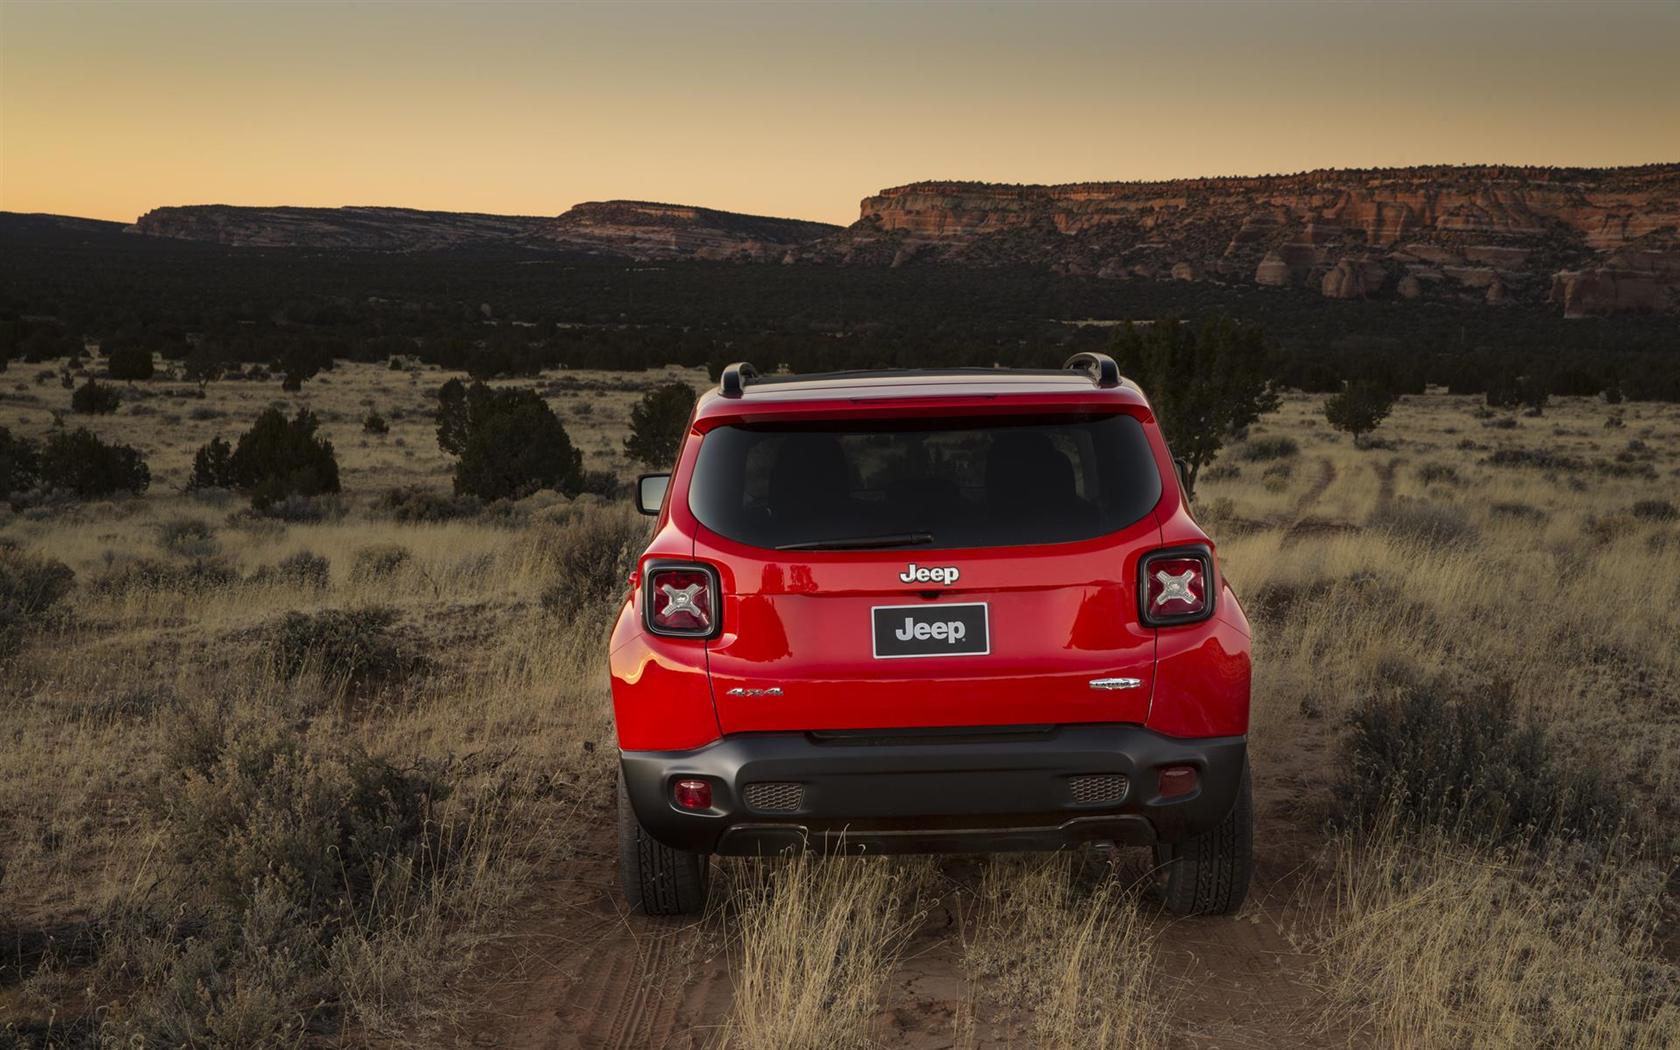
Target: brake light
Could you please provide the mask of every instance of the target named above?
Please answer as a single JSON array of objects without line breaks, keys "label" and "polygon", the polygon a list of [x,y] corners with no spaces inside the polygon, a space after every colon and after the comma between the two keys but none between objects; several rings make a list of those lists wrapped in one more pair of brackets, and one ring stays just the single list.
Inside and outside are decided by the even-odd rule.
[{"label": "brake light", "polygon": [[1162,626],[1188,623],[1206,619],[1213,611],[1215,583],[1211,555],[1206,549],[1193,548],[1152,553],[1143,559],[1140,568],[1140,612],[1144,624]]},{"label": "brake light", "polygon": [[718,621],[717,576],[707,566],[681,566],[651,567],[647,573],[645,600],[648,628],[656,634],[683,637],[708,637],[714,633]]}]

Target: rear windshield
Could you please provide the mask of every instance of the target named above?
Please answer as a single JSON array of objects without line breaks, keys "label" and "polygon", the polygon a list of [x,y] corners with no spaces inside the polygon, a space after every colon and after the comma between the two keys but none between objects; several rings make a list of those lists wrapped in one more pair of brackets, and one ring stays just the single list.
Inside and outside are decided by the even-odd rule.
[{"label": "rear windshield", "polygon": [[701,524],[727,538],[757,547],[791,549],[957,548],[1041,544],[1089,539],[1123,528],[1147,515],[1161,496],[1161,480],[1141,425],[1129,415],[1011,420],[938,420],[919,425],[899,418],[885,425],[833,420],[819,424],[721,426],[705,435],[689,492],[689,506]]}]

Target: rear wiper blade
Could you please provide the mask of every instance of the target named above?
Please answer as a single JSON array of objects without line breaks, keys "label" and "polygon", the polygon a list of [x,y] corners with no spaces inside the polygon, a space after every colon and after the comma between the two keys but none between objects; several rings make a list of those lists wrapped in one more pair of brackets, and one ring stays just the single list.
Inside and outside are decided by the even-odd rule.
[{"label": "rear wiper blade", "polygon": [[854,537],[811,541],[779,545],[776,550],[852,550],[926,545],[933,542],[933,535],[927,531],[906,533]]}]

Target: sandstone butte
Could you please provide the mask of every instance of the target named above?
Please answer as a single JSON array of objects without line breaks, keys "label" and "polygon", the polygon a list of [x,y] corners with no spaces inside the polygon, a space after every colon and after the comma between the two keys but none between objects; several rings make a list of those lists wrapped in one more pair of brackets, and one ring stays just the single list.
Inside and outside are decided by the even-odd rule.
[{"label": "sandstone butte", "polygon": [[1315,171],[1289,175],[1045,186],[928,181],[887,189],[862,200],[859,220],[847,227],[648,202],[613,201],[581,203],[558,217],[522,217],[373,208],[243,208],[216,205],[157,209],[139,218],[132,232],[245,246],[340,248],[407,251],[490,244],[584,251],[641,260],[707,259],[903,266],[933,262],[977,266],[1026,265],[1105,280],[1167,279],[1296,288],[1331,298],[1551,303],[1567,316],[1622,310],[1680,311],[1680,163],[1609,169],[1455,166]]}]

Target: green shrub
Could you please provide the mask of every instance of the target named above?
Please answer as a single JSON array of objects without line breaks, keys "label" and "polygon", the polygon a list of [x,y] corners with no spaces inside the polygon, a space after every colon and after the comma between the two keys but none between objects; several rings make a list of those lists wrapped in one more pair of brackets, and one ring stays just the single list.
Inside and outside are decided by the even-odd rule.
[{"label": "green shrub", "polygon": [[403,892],[389,879],[424,874],[443,858],[431,851],[445,843],[431,816],[435,805],[450,796],[450,787],[441,767],[421,765],[404,768],[357,750],[330,751],[325,758],[310,754],[295,731],[259,724],[230,729],[207,765],[177,769],[167,816],[172,852],[204,887],[213,903],[238,909],[248,901],[251,886],[278,878],[297,921],[378,922]]},{"label": "green shrub", "polygon": [[115,390],[99,384],[91,377],[81,386],[75,389],[71,398],[71,408],[73,412],[81,414],[107,414],[114,413],[120,405],[120,399]]},{"label": "green shrub", "polygon": [[158,525],[158,544],[165,552],[183,558],[207,558],[217,554],[218,547],[213,529],[202,520],[190,518],[179,518]]},{"label": "green shrub", "polygon": [[390,428],[388,423],[384,417],[375,412],[371,412],[364,418],[362,428],[365,433],[375,435],[387,435]]},{"label": "green shrub", "polygon": [[289,392],[301,391],[302,383],[323,371],[333,369],[335,362],[334,347],[326,342],[314,340],[295,341],[286,349],[275,363],[276,369],[283,373],[282,389]]},{"label": "green shrub", "polygon": [[543,534],[540,543],[549,563],[547,578],[539,602],[546,611],[567,618],[590,613],[609,613],[628,588],[627,580],[637,554],[647,535],[644,521],[613,512],[589,514]]},{"label": "green shrub", "polygon": [[1274,436],[1254,438],[1238,446],[1233,451],[1237,459],[1250,462],[1275,460],[1293,457],[1299,454],[1299,446],[1295,440],[1286,436]]},{"label": "green shrub", "polygon": [[696,400],[694,389],[682,382],[665,383],[647,393],[630,411],[630,436],[624,440],[624,449],[631,459],[657,469],[669,469],[674,462]]},{"label": "green shrub", "polygon": [[1425,484],[1441,484],[1456,485],[1460,479],[1457,471],[1452,465],[1437,463],[1423,463],[1416,468],[1416,477]]},{"label": "green shrub", "polygon": [[1410,826],[1439,826],[1475,836],[1535,843],[1559,835],[1597,841],[1614,832],[1628,814],[1626,803],[1602,774],[1566,765],[1538,722],[1519,715],[1508,684],[1479,686],[1457,674],[1423,676],[1390,662],[1377,670],[1384,689],[1364,699],[1350,716],[1350,734],[1343,748],[1341,797],[1347,815],[1360,824],[1379,820],[1391,803]]},{"label": "green shrub", "polygon": [[467,388],[458,380],[452,380],[439,389],[438,440],[441,448],[459,457],[454,474],[454,492],[489,500],[522,498],[542,489],[554,489],[571,496],[578,492],[582,479],[582,455],[573,445],[565,429],[545,400],[529,389],[492,389],[480,381]]},{"label": "green shrub", "polygon": [[1499,501],[1489,505],[1489,514],[1494,517],[1534,524],[1542,524],[1550,517],[1545,511],[1526,503],[1511,501]]},{"label": "green shrub", "polygon": [[1371,380],[1352,381],[1339,393],[1326,400],[1323,405],[1323,412],[1327,422],[1335,429],[1350,433],[1356,447],[1360,445],[1361,436],[1375,429],[1389,414],[1397,398],[1397,393],[1384,384]]},{"label": "green shrub", "polygon": [[232,585],[240,580],[238,570],[222,558],[200,557],[178,562],[141,558],[116,564],[90,579],[89,587],[94,593],[112,596],[144,591],[195,594]]},{"label": "green shrub", "polygon": [[[300,408],[291,421],[277,408],[271,406],[260,414],[229,455],[219,437],[200,449],[195,461],[194,480],[219,487],[233,487],[250,497],[253,508],[262,511],[295,495],[307,498],[340,492],[339,471],[332,443],[316,434],[318,419],[306,408]],[[200,462],[205,466],[201,480],[199,470]]]},{"label": "green shrub", "polygon": [[40,449],[37,443],[21,436],[14,436],[8,428],[0,425],[0,501],[14,494],[26,492],[34,488],[40,480]]},{"label": "green shrub", "polygon": [[398,521],[406,523],[434,523],[473,517],[485,509],[478,497],[447,494],[421,486],[405,486],[388,490],[379,500],[378,509]]},{"label": "green shrub", "polygon": [[105,443],[84,427],[67,433],[55,433],[49,436],[42,451],[40,471],[42,481],[49,488],[69,491],[82,498],[106,496],[120,492],[143,493],[149,485],[151,472],[138,451],[126,445]]},{"label": "green shrub", "polygon": [[154,357],[152,350],[148,347],[132,344],[125,344],[109,350],[106,355],[108,373],[111,378],[125,381],[150,380],[155,373]]},{"label": "green shrub", "polygon": [[1550,470],[1584,470],[1587,464],[1578,458],[1546,450],[1518,448],[1497,449],[1486,459],[1489,465],[1504,467],[1527,467]]},{"label": "green shrub", "polygon": [[232,489],[237,483],[232,461],[233,450],[227,441],[217,436],[197,450],[187,487],[189,491],[217,488]]},{"label": "green shrub", "polygon": [[356,582],[367,582],[391,578],[412,563],[412,554],[408,548],[395,544],[377,544],[360,548],[355,552],[349,578]]},{"label": "green shrub", "polygon": [[250,511],[253,516],[274,521],[297,524],[312,524],[342,518],[347,512],[343,501],[336,495],[309,496],[291,495]]},{"label": "green shrub", "polygon": [[386,607],[373,607],[351,610],[325,610],[314,613],[290,612],[271,631],[269,646],[277,671],[287,679],[312,670],[354,695],[397,684],[425,667],[420,654],[404,650],[391,628],[398,618],[396,610]]},{"label": "green shrub", "polygon": [[1157,318],[1154,323],[1141,328],[1129,323],[1117,332],[1112,351],[1122,373],[1133,378],[1151,392],[1152,406],[1170,447],[1187,465],[1184,476],[1186,495],[1192,498],[1201,471],[1212,463],[1231,435],[1241,432],[1279,405],[1275,351],[1258,325],[1240,324],[1225,316],[1210,316],[1198,324],[1181,324],[1170,318]]},{"label": "green shrub", "polygon": [[52,559],[28,554],[9,547],[0,547],[0,663],[16,655],[26,634],[40,626],[50,610],[68,594],[74,585],[75,573],[62,563]]},{"label": "green shrub", "polygon": [[310,1032],[331,1027],[341,1006],[330,978],[337,944],[393,934],[444,892],[470,841],[461,827],[444,822],[439,810],[454,792],[452,770],[437,763],[400,764],[354,747],[310,743],[292,726],[262,722],[228,727],[219,714],[213,732],[198,733],[199,748],[177,751],[157,809],[166,829],[159,859],[167,908],[128,917],[107,967],[121,972],[128,1008],[111,1016],[100,1036],[109,1045],[267,1048],[305,1044]]},{"label": "green shrub", "polygon": [[1639,500],[1633,504],[1632,513],[1635,518],[1648,521],[1671,522],[1680,519],[1680,512],[1672,501],[1661,499]]},{"label": "green shrub", "polygon": [[612,470],[587,470],[582,473],[578,486],[578,493],[596,495],[609,499],[617,497],[620,491],[619,479]]},{"label": "green shrub", "polygon": [[272,566],[263,566],[253,573],[249,582],[254,584],[291,586],[318,591],[326,590],[330,582],[330,561],[326,557],[316,555],[305,549],[288,556]]}]

